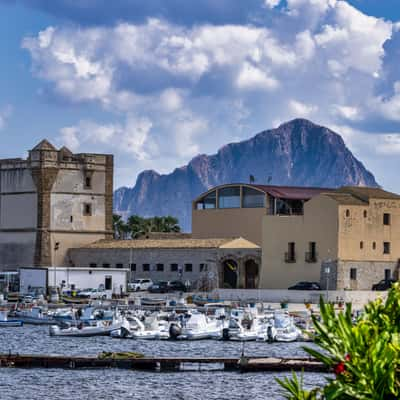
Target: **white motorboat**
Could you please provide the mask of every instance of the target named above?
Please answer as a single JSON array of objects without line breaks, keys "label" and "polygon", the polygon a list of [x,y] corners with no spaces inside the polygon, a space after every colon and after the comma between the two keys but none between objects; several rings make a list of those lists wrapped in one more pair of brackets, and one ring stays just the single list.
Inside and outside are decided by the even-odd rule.
[{"label": "white motorboat", "polygon": [[35,306],[30,309],[24,310],[20,310],[15,312],[15,316],[25,324],[40,325],[51,325],[56,322],[53,318],[43,313],[42,307]]},{"label": "white motorboat", "polygon": [[224,320],[220,319],[210,319],[206,315],[197,312],[193,312],[188,314],[189,318],[183,318],[181,324],[181,332],[177,338],[180,339],[190,340],[209,339],[218,339],[222,338],[222,334],[224,327]]},{"label": "white motorboat", "polygon": [[1,310],[0,313],[0,328],[3,327],[18,327],[23,326],[23,322],[22,320],[8,319],[8,311],[6,310]]},{"label": "white motorboat", "polygon": [[286,313],[282,312],[275,312],[273,322],[274,320],[274,327],[276,331],[275,341],[282,342],[293,342],[298,340],[301,335],[301,331],[295,326],[293,318]]},{"label": "white motorboat", "polygon": [[57,325],[50,326],[49,332],[50,336],[86,337],[99,336],[109,336],[113,331],[121,329],[124,323],[124,318],[118,317],[111,321],[104,320],[100,320],[96,321],[95,325],[89,325],[85,326],[83,323],[80,323],[76,326],[71,326],[67,328],[62,328]]}]

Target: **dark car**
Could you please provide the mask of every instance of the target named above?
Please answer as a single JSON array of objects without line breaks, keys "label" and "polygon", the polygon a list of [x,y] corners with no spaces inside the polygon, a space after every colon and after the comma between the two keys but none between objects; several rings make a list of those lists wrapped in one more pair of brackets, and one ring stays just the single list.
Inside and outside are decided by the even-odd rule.
[{"label": "dark car", "polygon": [[379,291],[383,291],[388,290],[391,288],[392,284],[396,282],[396,280],[392,279],[385,280],[385,279],[377,283],[372,286],[372,290]]},{"label": "dark car", "polygon": [[171,291],[175,291],[186,292],[188,289],[184,283],[180,281],[172,281],[168,284],[170,292]]},{"label": "dark car", "polygon": [[170,290],[169,287],[168,282],[164,281],[158,281],[160,282],[156,282],[149,287],[148,290],[151,293],[166,293]]},{"label": "dark car", "polygon": [[321,290],[319,283],[315,282],[310,282],[302,281],[288,288],[288,290]]}]

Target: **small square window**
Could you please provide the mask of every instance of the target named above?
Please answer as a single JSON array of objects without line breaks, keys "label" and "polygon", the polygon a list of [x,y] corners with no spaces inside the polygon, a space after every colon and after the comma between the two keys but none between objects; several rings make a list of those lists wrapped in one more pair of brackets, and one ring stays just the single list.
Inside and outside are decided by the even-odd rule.
[{"label": "small square window", "polygon": [[384,242],[383,245],[383,254],[390,254],[390,242]]},{"label": "small square window", "polygon": [[143,272],[147,272],[150,271],[150,264],[143,264]]},{"label": "small square window", "polygon": [[91,268],[97,268],[97,264],[95,263],[90,263],[89,266]]},{"label": "small square window", "polygon": [[116,266],[116,268],[123,268],[123,264],[121,263],[117,263]]},{"label": "small square window", "polygon": [[178,264],[174,263],[173,262],[170,266],[171,270],[171,272],[175,272],[178,271]]},{"label": "small square window", "polygon": [[160,272],[164,271],[164,264],[159,263],[159,264],[156,265],[156,270]]},{"label": "small square window", "polygon": [[132,263],[130,265],[130,271],[134,272],[135,270],[136,272],[136,264]]},{"label": "small square window", "polygon": [[91,216],[92,214],[92,204],[90,203],[84,203],[83,215],[86,216]]},{"label": "small square window", "polygon": [[110,268],[110,264],[108,263],[103,263],[103,268]]},{"label": "small square window", "polygon": [[351,268],[350,271],[350,280],[357,280],[357,269],[355,268]]},{"label": "small square window", "polygon": [[193,268],[192,264],[188,263],[189,264],[185,264],[185,272],[192,272]]},{"label": "small square window", "polygon": [[199,266],[199,271],[201,272],[205,272],[209,269],[208,268],[207,264],[201,263]]},{"label": "small square window", "polygon": [[388,213],[384,213],[383,216],[383,224],[386,225],[390,225],[391,219],[390,217],[392,216]]}]

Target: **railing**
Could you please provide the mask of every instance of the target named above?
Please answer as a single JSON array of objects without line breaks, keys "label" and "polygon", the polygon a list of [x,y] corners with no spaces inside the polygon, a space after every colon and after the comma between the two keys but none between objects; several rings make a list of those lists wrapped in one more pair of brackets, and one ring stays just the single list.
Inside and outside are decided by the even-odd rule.
[{"label": "railing", "polygon": [[294,252],[285,252],[285,262],[288,263],[295,263],[296,261],[296,253]]},{"label": "railing", "polygon": [[317,261],[317,253],[315,252],[306,252],[305,255],[305,261],[308,263],[316,263]]}]

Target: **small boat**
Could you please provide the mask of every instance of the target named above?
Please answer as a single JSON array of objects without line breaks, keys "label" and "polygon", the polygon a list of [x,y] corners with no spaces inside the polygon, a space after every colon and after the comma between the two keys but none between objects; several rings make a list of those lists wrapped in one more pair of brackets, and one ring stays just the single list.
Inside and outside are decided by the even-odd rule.
[{"label": "small boat", "polygon": [[44,314],[42,308],[36,306],[26,310],[20,310],[15,312],[15,316],[26,324],[39,325],[50,325],[55,323],[56,322],[53,318],[48,316],[49,315]]},{"label": "small boat", "polygon": [[275,330],[276,330],[275,341],[282,342],[293,342],[298,340],[301,335],[301,331],[295,326],[293,318],[284,312],[275,312],[273,321]]},{"label": "small boat", "polygon": [[113,332],[111,335],[114,338],[128,338],[132,339],[155,340],[165,340],[170,338],[169,329],[170,325],[168,321],[158,319],[157,316],[152,316],[145,318],[142,322],[138,317],[134,316],[127,319],[126,318],[123,324],[119,330]]},{"label": "small boat", "polygon": [[224,321],[221,319],[210,319],[205,315],[201,313],[192,311],[192,312],[187,314],[188,318],[181,318],[181,331],[177,338],[177,339],[188,340],[213,339],[218,339],[222,338],[222,334],[224,327]]},{"label": "small boat", "polygon": [[124,322],[124,318],[118,317],[111,321],[103,320],[98,320],[95,325],[84,325],[83,322],[80,323],[76,326],[71,326],[66,328],[62,328],[57,325],[51,325],[49,331],[50,336],[75,337],[82,337],[105,336],[110,336],[112,332],[118,330],[122,327]]},{"label": "small boat", "polygon": [[8,319],[8,311],[6,310],[2,311],[0,311],[0,327],[19,327],[23,326],[23,321],[20,320]]},{"label": "small boat", "polygon": [[159,298],[142,298],[141,301],[141,305],[146,306],[165,306],[168,300]]}]

